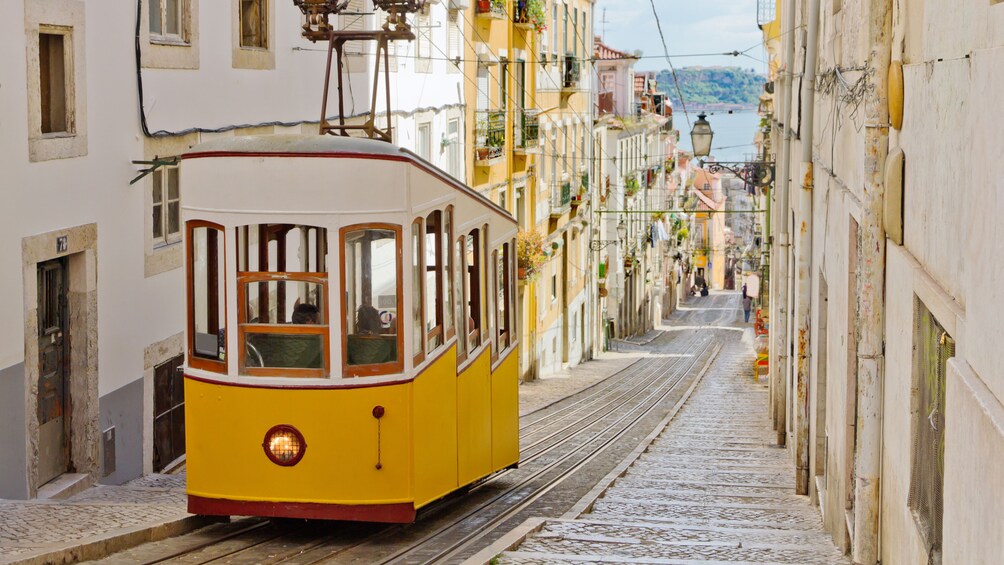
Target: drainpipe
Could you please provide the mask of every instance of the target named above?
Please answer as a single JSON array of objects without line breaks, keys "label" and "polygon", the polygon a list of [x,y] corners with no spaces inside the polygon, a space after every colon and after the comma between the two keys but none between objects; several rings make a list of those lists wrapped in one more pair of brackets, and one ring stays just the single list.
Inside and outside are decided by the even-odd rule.
[{"label": "drainpipe", "polygon": [[882,391],[884,370],[883,333],[885,267],[885,235],[882,222],[885,160],[888,152],[889,125],[888,104],[888,75],[891,53],[892,0],[870,0],[867,43],[870,47],[867,62],[871,85],[864,100],[865,114],[864,196],[862,202],[862,218],[859,242],[860,258],[857,282],[859,331],[858,358],[856,467],[854,491],[854,541],[851,558],[856,565],[875,565],[878,561],[881,457]]},{"label": "drainpipe", "polygon": [[808,0],[807,32],[801,94],[801,171],[803,180],[798,200],[800,221],[797,247],[797,294],[796,298],[797,348],[797,380],[795,460],[796,464],[796,494],[807,495],[809,491],[809,354],[811,304],[813,181],[814,84],[817,64],[817,43],[820,0]]},{"label": "drainpipe", "polygon": [[791,131],[790,127],[793,83],[791,70],[795,52],[794,34],[795,20],[795,5],[793,0],[785,0],[784,4],[782,32],[784,37],[784,62],[782,108],[780,115],[783,138],[780,156],[780,173],[778,179],[780,187],[777,209],[779,234],[776,249],[776,259],[772,259],[772,269],[776,267],[777,275],[771,277],[776,283],[771,315],[771,331],[775,333],[773,344],[771,371],[772,394],[774,421],[778,446],[786,445],[786,398],[787,374],[790,369],[787,320],[789,313],[788,266],[790,245],[789,238],[789,228],[790,198],[789,194]]}]

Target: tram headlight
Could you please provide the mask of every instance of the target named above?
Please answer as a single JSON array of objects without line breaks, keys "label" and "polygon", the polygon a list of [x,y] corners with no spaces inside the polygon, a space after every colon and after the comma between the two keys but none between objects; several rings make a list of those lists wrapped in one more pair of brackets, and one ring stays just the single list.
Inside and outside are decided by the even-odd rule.
[{"label": "tram headlight", "polygon": [[293,466],[301,460],[305,452],[307,445],[301,432],[291,425],[281,424],[272,427],[266,432],[262,446],[267,457],[274,463],[281,466]]}]

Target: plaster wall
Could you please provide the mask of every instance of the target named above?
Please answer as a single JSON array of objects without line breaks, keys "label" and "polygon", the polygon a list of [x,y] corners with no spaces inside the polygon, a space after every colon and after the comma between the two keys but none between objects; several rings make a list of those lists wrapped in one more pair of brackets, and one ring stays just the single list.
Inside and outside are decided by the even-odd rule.
[{"label": "plaster wall", "polygon": [[[27,464],[27,455],[25,438],[21,434],[13,433],[0,434],[0,451],[6,455],[0,459],[0,499],[24,499],[29,497],[28,479],[24,471]],[[0,370],[0,430],[22,430],[26,414],[25,368],[23,362]]]}]

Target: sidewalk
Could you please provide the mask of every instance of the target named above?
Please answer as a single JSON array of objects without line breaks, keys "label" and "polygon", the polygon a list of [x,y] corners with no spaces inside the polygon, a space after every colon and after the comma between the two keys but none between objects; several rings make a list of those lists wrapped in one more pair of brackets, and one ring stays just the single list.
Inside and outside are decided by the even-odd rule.
[{"label": "sidewalk", "polygon": [[[148,475],[121,486],[96,486],[65,500],[37,501],[0,500],[0,565],[69,563],[100,558],[137,545],[186,533],[215,521],[186,513],[185,474],[173,475]],[[602,381],[640,359],[643,353],[604,353],[600,358],[520,386],[520,416],[528,414]]]},{"label": "sidewalk", "polygon": [[805,497],[794,495],[794,469],[784,450],[770,447],[773,437],[766,417],[767,387],[753,384],[750,376],[753,354],[750,345],[737,339],[727,343],[686,404],[662,431],[654,432],[648,444],[641,447],[562,519],[530,519],[468,562],[514,563],[634,563],[691,564],[707,562],[849,564],[822,529],[819,512]]}]

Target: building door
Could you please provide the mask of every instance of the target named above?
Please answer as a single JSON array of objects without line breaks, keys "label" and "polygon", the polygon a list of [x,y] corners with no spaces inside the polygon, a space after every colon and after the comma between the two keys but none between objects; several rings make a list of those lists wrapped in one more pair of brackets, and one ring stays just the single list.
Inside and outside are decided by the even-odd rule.
[{"label": "building door", "polygon": [[184,385],[183,374],[180,370],[184,357],[180,355],[154,367],[154,411],[153,434],[153,468],[155,472],[162,471],[185,453]]},{"label": "building door", "polygon": [[39,451],[38,484],[45,484],[68,470],[69,458],[69,436],[68,429],[70,408],[69,404],[67,318],[67,272],[65,259],[57,259],[38,264],[38,320],[39,358],[37,412],[39,427]]}]

